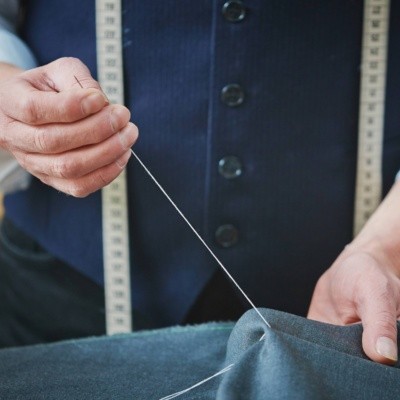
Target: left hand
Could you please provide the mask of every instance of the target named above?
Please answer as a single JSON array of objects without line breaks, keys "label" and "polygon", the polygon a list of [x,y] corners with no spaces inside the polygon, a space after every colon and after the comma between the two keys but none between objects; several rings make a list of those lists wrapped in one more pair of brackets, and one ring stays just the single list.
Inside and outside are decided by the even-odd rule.
[{"label": "left hand", "polygon": [[373,360],[385,364],[392,364],[396,362],[398,357],[397,342],[397,320],[400,316],[400,184],[398,181],[381,205],[352,243],[346,247],[333,264],[320,278],[315,289],[308,314],[308,318],[338,325],[346,325],[361,322],[363,326],[362,346],[367,356]]}]

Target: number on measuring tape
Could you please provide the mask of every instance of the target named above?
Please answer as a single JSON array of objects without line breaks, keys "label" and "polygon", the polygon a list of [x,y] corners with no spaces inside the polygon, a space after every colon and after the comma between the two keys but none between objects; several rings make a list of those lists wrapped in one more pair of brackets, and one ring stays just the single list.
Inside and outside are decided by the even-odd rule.
[{"label": "number on measuring tape", "polygon": [[[109,185],[102,190],[103,253],[104,259],[105,302],[106,308],[106,328],[107,334],[130,332],[132,328],[131,305],[130,273],[128,210],[126,180],[126,175],[124,172]],[[98,80],[111,103],[124,104],[122,43],[121,6],[120,0],[96,0],[96,31]]]},{"label": "number on measuring tape", "polygon": [[[354,234],[358,233],[381,201],[381,170],[384,112],[388,28],[389,22],[389,0],[365,0],[364,13],[360,97],[358,146],[354,222]],[[103,235],[107,333],[128,332],[132,329],[129,260],[128,216],[125,172],[110,185],[102,190],[103,218]],[[122,59],[121,8],[120,0],[96,0],[96,21],[98,76],[101,86],[112,103],[123,103],[124,98],[123,91]]]},{"label": "number on measuring tape", "polygon": [[364,13],[362,49],[360,94],[358,140],[357,171],[356,177],[354,223],[354,236],[356,236],[380,203],[382,194],[382,153],[384,122],[385,94],[387,55],[387,47],[389,23],[390,0],[365,0]]}]

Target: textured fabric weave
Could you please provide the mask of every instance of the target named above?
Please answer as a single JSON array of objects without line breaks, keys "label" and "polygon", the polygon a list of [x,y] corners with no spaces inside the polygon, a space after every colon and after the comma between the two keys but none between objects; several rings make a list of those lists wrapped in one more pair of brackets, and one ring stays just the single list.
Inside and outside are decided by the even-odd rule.
[{"label": "textured fabric weave", "polygon": [[[9,399],[138,399],[155,400],[188,387],[213,374],[227,365],[236,363],[230,371],[184,395],[181,399],[214,399],[223,400],[302,399],[306,400],[335,399],[400,399],[400,372],[397,365],[393,367],[380,365],[367,359],[361,348],[361,326],[338,327],[307,320],[291,315],[262,308],[262,313],[272,325],[272,331],[265,326],[254,311],[247,312],[236,325],[212,323],[191,327],[181,327],[110,337],[86,339],[0,351],[0,398]],[[265,332],[265,340],[259,340]]]},{"label": "textured fabric weave", "polygon": [[[363,1],[279,0],[246,0],[247,17],[239,23],[230,23],[220,12],[226,0],[159,0],[155,1],[125,0],[123,4],[123,37],[126,104],[132,111],[132,119],[140,129],[136,152],[256,303],[296,314],[305,314],[316,281],[352,238],[356,160]],[[127,165],[132,264],[132,304],[144,315],[157,321],[159,327],[182,322],[188,311],[215,271],[215,264],[141,168],[132,159]],[[5,197],[6,215],[20,228],[55,256],[102,286],[103,274],[100,192],[80,200],[60,193],[34,179],[29,190]],[[93,1],[72,0],[65,2],[29,0],[22,34],[41,65],[63,56],[79,57],[96,77],[95,14]],[[387,193],[399,168],[400,152],[400,2],[392,1],[391,11],[383,157],[383,192]],[[218,173],[219,160],[228,155],[239,157],[244,171],[238,179],[226,179]],[[239,230],[239,242],[230,248],[219,248],[215,243],[215,232],[224,224],[233,224]],[[246,94],[242,105],[232,108],[221,102],[221,90],[228,84],[240,84]]]}]

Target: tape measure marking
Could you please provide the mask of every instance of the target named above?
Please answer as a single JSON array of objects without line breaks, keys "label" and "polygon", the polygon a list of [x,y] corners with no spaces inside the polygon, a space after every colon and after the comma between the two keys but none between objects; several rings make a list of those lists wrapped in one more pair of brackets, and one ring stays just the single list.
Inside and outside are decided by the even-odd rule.
[{"label": "tape measure marking", "polygon": [[[128,332],[132,330],[129,243],[128,208],[127,195],[126,174],[124,170],[120,176],[102,190],[102,201],[103,243],[106,319],[106,330],[108,334]],[[111,103],[124,104],[123,74],[121,4],[121,0],[96,0],[96,35],[98,80]]]},{"label": "tape measure marking", "polygon": [[[356,184],[354,221],[354,234],[357,234],[381,201],[382,184],[381,169],[385,94],[387,48],[390,0],[365,0],[363,28],[362,63],[360,93],[358,152]],[[103,215],[103,235],[107,333],[129,332],[132,328],[131,313],[128,219],[126,187],[126,176],[123,172],[116,180],[102,191]],[[122,64],[121,0],[96,0],[96,25],[98,68],[98,79],[110,102],[124,104]]]},{"label": "tape measure marking", "polygon": [[354,226],[353,233],[355,237],[380,203],[382,195],[382,154],[384,123],[385,93],[387,60],[387,48],[389,24],[390,0],[365,0],[364,11],[362,47],[361,76],[359,114],[357,167],[355,195]]}]

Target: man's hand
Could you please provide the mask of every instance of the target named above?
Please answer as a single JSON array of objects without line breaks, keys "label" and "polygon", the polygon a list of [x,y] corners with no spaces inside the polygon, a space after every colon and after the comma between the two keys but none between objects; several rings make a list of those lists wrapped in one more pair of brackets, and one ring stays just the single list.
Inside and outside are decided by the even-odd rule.
[{"label": "man's hand", "polygon": [[375,361],[386,364],[393,364],[398,359],[397,340],[397,320],[400,314],[400,182],[396,182],[391,191],[361,232],[350,245],[346,247],[331,267],[322,275],[316,286],[309,311],[308,318],[339,325],[344,325],[361,322],[364,330],[362,340],[363,348],[368,357]]},{"label": "man's hand", "polygon": [[12,153],[22,167],[45,183],[63,192],[78,197],[83,197],[103,187],[115,179],[122,171],[131,156],[130,149],[138,137],[137,127],[130,122],[130,111],[122,105],[110,105],[99,85],[91,76],[86,66],[76,59],[70,58],[63,58],[44,66],[24,72],[8,65],[0,64],[0,147]]}]

